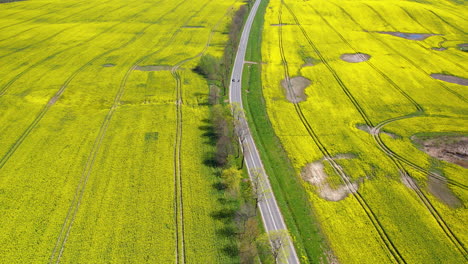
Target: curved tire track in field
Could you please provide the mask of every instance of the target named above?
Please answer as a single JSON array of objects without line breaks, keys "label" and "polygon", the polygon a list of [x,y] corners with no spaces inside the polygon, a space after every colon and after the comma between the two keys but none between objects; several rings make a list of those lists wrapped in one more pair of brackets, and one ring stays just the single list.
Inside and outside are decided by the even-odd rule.
[{"label": "curved tire track in field", "polygon": [[[417,111],[412,114],[383,121],[376,125],[379,129],[379,131],[373,132],[378,134],[383,127],[388,124],[395,121],[410,118],[414,116],[424,114],[419,110],[419,105],[414,99],[409,101],[415,106]],[[441,179],[445,179],[444,177],[425,169],[410,161],[398,155],[390,150],[386,145],[382,145],[386,150],[392,152],[392,156],[394,156],[402,162],[407,164],[420,171],[427,173],[436,178]],[[397,50],[387,44],[372,34],[370,34],[373,38],[383,44],[387,49],[391,50],[407,61],[411,65],[422,72],[427,75],[424,71],[419,68],[414,62],[402,54]],[[349,13],[340,6],[334,3],[329,2],[339,8],[351,21],[361,28],[361,30],[367,30],[363,26],[356,21]],[[449,184],[462,188],[466,190],[467,186],[463,184],[456,181],[447,179]],[[441,82],[440,85],[444,86]]]},{"label": "curved tire track in field", "polygon": [[[417,184],[413,180],[408,172],[404,167],[401,162],[403,162],[420,171],[421,172],[426,173],[440,180],[445,179],[444,177],[425,169],[409,161],[390,150],[380,137],[382,128],[389,123],[396,121],[423,115],[424,113],[422,106],[406,93],[386,75],[382,72],[370,62],[366,61],[369,65],[391,84],[391,86],[409,100],[412,105],[416,108],[416,112],[408,115],[393,118],[382,122],[372,129],[371,133],[380,150],[384,152],[391,160],[393,164],[397,167],[399,172],[406,178],[426,208],[432,215],[439,226],[450,240],[465,258],[467,258],[467,252],[464,246],[451,230],[440,214]],[[314,10],[322,19],[340,38],[348,46],[356,52],[358,52],[319,12],[312,7]],[[452,180],[447,180],[447,182],[462,188],[467,188],[462,184]]]},{"label": "curved tire track in field", "polygon": [[[404,259],[389,237],[376,215],[359,192],[360,191],[353,187],[352,183],[346,175],[341,167],[335,162],[330,153],[321,141],[303,113],[300,104],[296,103],[293,103],[295,110],[312,139],[323,155],[325,160],[327,160],[334,170],[341,178],[350,192],[353,193],[356,200],[367,216],[382,241],[388,255],[389,259],[398,263],[407,263]],[[350,100],[353,104],[357,104],[357,102],[334,70],[328,63],[314,44],[310,39],[307,33],[299,22],[296,16],[283,0],[281,2],[278,16],[280,25],[282,24],[282,9],[283,5],[287,8],[289,12],[293,17],[296,23],[300,28],[310,45],[327,67]],[[280,51],[283,63],[284,73],[287,83],[288,89],[292,89],[290,83],[288,66],[283,47],[282,32],[282,26],[279,27],[279,43]],[[372,124],[368,118],[365,122],[372,126]]]},{"label": "curved tire track in field", "polygon": [[[118,91],[115,96],[113,104],[100,127],[98,135],[96,138],[91,151],[89,155],[79,183],[76,189],[75,195],[69,209],[53,251],[50,258],[49,263],[59,263],[61,258],[72,227],[83,197],[85,190],[88,181],[97,156],[111,120],[116,110],[120,104],[120,100],[124,93],[126,84],[129,77],[139,64],[148,58],[160,52],[166,48],[172,43],[176,36],[180,31],[180,26],[165,43],[165,44],[155,51],[141,57],[136,61],[133,64],[126,72],[122,80]],[[186,21],[188,21],[203,10],[210,1],[208,1],[196,12]],[[182,0],[179,4],[163,16],[171,13],[186,1]],[[149,26],[156,25],[154,24],[150,24]],[[140,34],[141,37],[144,34]]]}]

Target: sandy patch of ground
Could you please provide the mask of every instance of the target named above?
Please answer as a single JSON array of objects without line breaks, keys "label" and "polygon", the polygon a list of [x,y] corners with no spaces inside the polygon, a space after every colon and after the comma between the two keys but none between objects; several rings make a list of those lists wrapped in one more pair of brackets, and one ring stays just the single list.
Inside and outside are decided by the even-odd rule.
[{"label": "sandy patch of ground", "polygon": [[289,86],[287,80],[282,80],[281,83],[282,87],[284,88],[286,92],[286,96],[287,100],[293,103],[296,103],[301,102],[307,100],[307,95],[305,94],[305,90],[312,82],[308,79],[301,76],[297,76],[289,79]]},{"label": "sandy patch of ground", "polygon": [[376,33],[385,34],[386,34],[402,38],[410,40],[414,40],[421,41],[426,39],[432,36],[441,35],[441,34],[420,33],[411,33],[397,32],[379,31]]},{"label": "sandy patch of ground", "polygon": [[462,43],[457,45],[460,50],[466,52],[468,52],[468,43]]},{"label": "sandy patch of ground", "polygon": [[431,74],[430,76],[435,79],[441,80],[446,82],[453,83],[461,85],[468,86],[468,79],[467,79],[460,77],[450,75],[442,74]]},{"label": "sandy patch of ground", "polygon": [[327,180],[328,176],[324,169],[323,161],[317,161],[308,164],[302,169],[301,175],[304,180],[317,187],[318,193],[320,197],[326,200],[331,201],[339,201],[347,197],[351,193],[357,192],[358,187],[358,183],[352,183],[351,186],[342,185],[337,188],[332,188]]},{"label": "sandy patch of ground", "polygon": [[172,67],[171,66],[163,65],[149,65],[145,66],[138,66],[134,69],[136,70],[143,71],[167,71],[172,69]]},{"label": "sandy patch of ground", "polygon": [[180,28],[204,28],[204,26],[189,25],[185,25],[187,26],[183,26]]},{"label": "sandy patch of ground", "polygon": [[[361,124],[357,124],[356,127],[357,128],[370,134],[373,134],[374,132],[373,128],[368,126],[369,125]],[[397,139],[401,137],[397,135],[396,134],[384,131],[380,131],[380,132],[389,136],[394,139]]]},{"label": "sandy patch of ground", "polygon": [[342,54],[340,57],[341,60],[352,63],[356,63],[363,62],[369,60],[371,56],[367,54],[363,53],[355,53],[353,54]]},{"label": "sandy patch of ground", "polygon": [[462,206],[461,202],[458,198],[447,185],[446,181],[443,181],[430,176],[428,179],[428,191],[439,199],[444,203],[453,208],[458,208]]},{"label": "sandy patch of ground", "polygon": [[293,25],[297,25],[295,24],[281,23],[283,24],[270,24],[270,26],[284,26]]},{"label": "sandy patch of ground", "polygon": [[411,140],[419,146],[421,150],[422,150],[432,157],[452,163],[456,164],[465,168],[468,168],[468,136],[446,135],[447,136],[422,137],[412,136]]}]

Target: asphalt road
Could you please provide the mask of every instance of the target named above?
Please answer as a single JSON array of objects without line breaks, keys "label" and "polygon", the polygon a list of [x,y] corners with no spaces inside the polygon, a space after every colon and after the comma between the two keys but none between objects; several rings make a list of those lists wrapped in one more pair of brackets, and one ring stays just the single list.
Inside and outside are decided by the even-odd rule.
[{"label": "asphalt road", "polygon": [[[282,215],[278,206],[267,175],[265,172],[259,153],[252,136],[246,120],[242,118],[241,123],[245,128],[246,132],[245,140],[243,140],[244,148],[244,156],[246,165],[249,170],[249,175],[252,179],[252,169],[260,173],[260,180],[265,198],[260,201],[259,208],[265,229],[268,232],[287,229]],[[229,93],[229,100],[231,104],[237,104],[243,108],[241,92],[242,76],[246,50],[252,24],[258,9],[261,0],[257,0],[251,10],[243,30],[235,60],[231,78]],[[283,262],[290,264],[300,263],[295,249],[289,237],[285,242],[282,251],[287,257]]]}]

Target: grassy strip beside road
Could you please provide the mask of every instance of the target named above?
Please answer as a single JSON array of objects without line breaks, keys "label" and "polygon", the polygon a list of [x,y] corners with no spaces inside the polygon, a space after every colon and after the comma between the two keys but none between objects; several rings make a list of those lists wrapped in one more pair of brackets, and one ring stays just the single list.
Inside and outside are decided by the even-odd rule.
[{"label": "grassy strip beside road", "polygon": [[243,79],[243,96],[244,106],[251,130],[253,136],[259,150],[277,200],[289,230],[293,238],[296,249],[300,257],[301,261],[315,263],[326,262],[325,252],[327,247],[321,234],[312,209],[308,201],[307,194],[293,168],[279,140],[276,136],[274,132],[268,117],[262,91],[261,72],[261,54],[262,32],[264,21],[264,14],[269,1],[264,1],[260,6],[259,14],[255,19],[252,29],[246,56],[246,60],[260,63],[250,65],[244,68]]}]

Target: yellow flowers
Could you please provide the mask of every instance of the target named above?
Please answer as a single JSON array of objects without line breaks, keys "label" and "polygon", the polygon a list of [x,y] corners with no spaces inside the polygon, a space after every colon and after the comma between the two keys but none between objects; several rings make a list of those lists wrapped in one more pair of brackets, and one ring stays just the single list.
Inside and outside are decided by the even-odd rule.
[{"label": "yellow flowers", "polygon": [[[450,262],[463,262],[463,256],[447,236],[429,210],[412,189],[402,184],[397,166],[373,137],[377,125],[383,122],[380,136],[390,149],[428,171],[433,170],[434,159],[414,147],[408,137],[419,132],[452,132],[466,133],[466,126],[461,125],[467,92],[464,86],[441,82],[430,77],[431,73],[447,72],[455,76],[467,77],[462,65],[467,55],[456,48],[456,44],[468,41],[459,28],[467,23],[459,17],[466,6],[430,1],[424,4],[405,1],[315,1],[271,0],[266,16],[263,38],[262,55],[266,64],[262,66],[263,91],[271,121],[298,174],[309,163],[320,160],[326,155],[337,157],[335,161],[349,178],[359,183],[359,192],[377,218],[387,237],[408,263],[436,263],[441,259]],[[337,202],[326,201],[317,195],[316,187],[304,182],[304,187],[310,192],[310,200],[316,210],[322,229],[337,257],[343,263],[388,263],[393,258],[377,232],[378,225],[372,223],[364,208],[351,196]],[[446,205],[427,190],[427,175],[404,163],[405,168],[441,215],[446,224],[464,244],[468,239],[462,229],[466,212]],[[302,76],[313,82],[305,91],[308,100],[300,103],[300,111],[287,101],[281,82],[287,73],[289,77]],[[438,169],[443,171],[443,176],[466,184],[461,167],[444,163]],[[423,40],[411,40],[377,32],[432,33],[438,34]],[[340,59],[341,54],[365,53],[371,56],[367,62],[349,63]],[[325,170],[331,183],[336,186],[344,183],[329,163],[325,162]],[[297,111],[302,113],[320,142],[315,142]],[[466,190],[450,186],[460,199],[466,202]],[[447,50],[436,50],[439,44],[447,46]],[[446,116],[438,118],[432,115]]]}]

